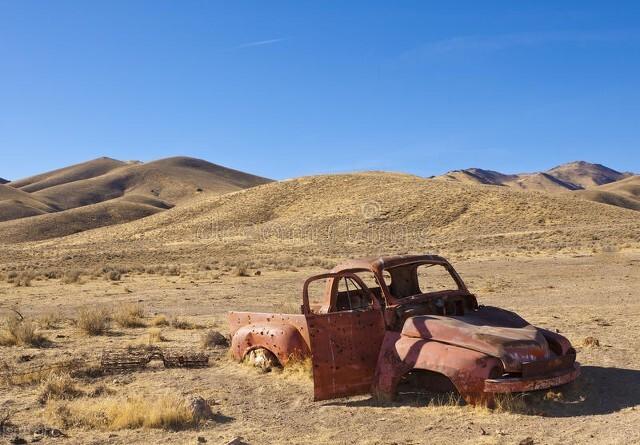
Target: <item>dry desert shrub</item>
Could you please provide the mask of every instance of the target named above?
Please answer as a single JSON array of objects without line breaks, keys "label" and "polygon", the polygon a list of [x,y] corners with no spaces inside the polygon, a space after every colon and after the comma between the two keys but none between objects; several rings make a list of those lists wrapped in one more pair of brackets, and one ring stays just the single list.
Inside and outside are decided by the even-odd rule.
[{"label": "dry desert shrub", "polygon": [[221,333],[214,330],[210,330],[201,335],[201,344],[203,349],[221,347],[229,347],[229,340]]},{"label": "dry desert shrub", "polygon": [[13,270],[12,271],[8,271],[4,276],[5,281],[8,283],[13,284],[18,276],[18,272]]},{"label": "dry desert shrub", "polygon": [[102,335],[106,334],[110,327],[111,318],[109,312],[103,308],[99,308],[87,307],[89,308],[84,308],[79,311],[77,321],[77,325],[82,331],[91,336]]},{"label": "dry desert shrub", "polygon": [[159,327],[160,326],[167,326],[170,324],[168,319],[167,318],[164,314],[159,314],[152,319],[150,323],[153,326]]},{"label": "dry desert shrub", "polygon": [[599,347],[600,343],[598,339],[592,336],[591,336],[584,338],[582,343],[584,347]]},{"label": "dry desert shrub", "polygon": [[248,267],[245,263],[241,263],[237,265],[236,266],[234,270],[234,275],[240,277],[246,277],[250,276],[248,269]]},{"label": "dry desert shrub", "polygon": [[70,400],[82,396],[84,393],[76,385],[74,381],[68,373],[50,373],[44,380],[41,385],[40,394],[38,399],[40,403],[45,404],[50,400]]},{"label": "dry desert shrub", "polygon": [[12,278],[9,282],[14,284],[17,287],[27,287],[31,286],[32,281],[36,278],[35,272],[31,270],[26,270],[16,274],[14,278]]},{"label": "dry desert shrub", "polygon": [[177,265],[167,266],[156,265],[154,266],[150,266],[145,268],[145,273],[155,275],[161,275],[178,276],[182,273],[180,269]]},{"label": "dry desert shrub", "polygon": [[80,281],[81,271],[77,269],[70,269],[72,270],[65,271],[62,278],[62,283],[67,284],[78,283]]},{"label": "dry desert shrub", "polygon": [[172,395],[164,395],[153,397],[138,395],[134,395],[126,398],[110,397],[96,400],[86,398],[65,402],[56,402],[47,404],[46,414],[49,419],[64,428],[78,427],[91,429],[95,428],[109,431],[126,429],[149,428],[157,428],[171,430],[177,430],[193,426],[197,423],[192,412],[184,400]]},{"label": "dry desert shrub", "polygon": [[113,315],[113,319],[121,326],[125,328],[137,328],[147,326],[143,320],[144,316],[144,309],[139,304],[121,304],[116,310]]},{"label": "dry desert shrub", "polygon": [[11,317],[4,320],[3,326],[0,330],[0,346],[24,346],[43,347],[48,343],[48,339],[37,332],[35,325],[31,320],[23,320],[16,317]]},{"label": "dry desert shrub", "polygon": [[50,269],[42,272],[41,271],[42,276],[46,278],[47,279],[55,279],[60,278],[64,275],[58,270]]},{"label": "dry desert shrub", "polygon": [[180,269],[177,266],[173,265],[168,268],[166,274],[168,275],[175,276],[179,276],[181,272],[180,273]]},{"label": "dry desert shrub", "polygon": [[121,279],[121,274],[119,271],[115,270],[111,270],[109,271],[104,273],[103,277],[104,275],[105,280],[112,281],[120,281]]},{"label": "dry desert shrub", "polygon": [[197,326],[190,322],[185,320],[179,319],[176,315],[171,321],[171,326],[176,329],[186,330],[195,329]]}]

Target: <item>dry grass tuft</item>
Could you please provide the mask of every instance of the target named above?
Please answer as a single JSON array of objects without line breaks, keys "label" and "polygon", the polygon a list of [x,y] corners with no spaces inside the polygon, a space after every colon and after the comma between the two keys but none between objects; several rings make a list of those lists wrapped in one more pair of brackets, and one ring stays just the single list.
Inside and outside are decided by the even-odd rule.
[{"label": "dry grass tuft", "polygon": [[591,336],[584,338],[582,343],[584,347],[599,347],[600,343],[598,339],[592,336]]},{"label": "dry grass tuft", "polygon": [[157,428],[171,430],[177,430],[195,426],[197,423],[191,411],[184,400],[172,395],[165,395],[153,397],[136,395],[124,399],[111,397],[97,400],[85,398],[67,402],[47,403],[46,415],[49,419],[65,429],[75,427],[113,431],[114,430],[148,428]]},{"label": "dry grass tuft", "polygon": [[167,341],[167,340],[162,334],[162,332],[160,328],[150,328],[148,332],[148,341],[150,344],[153,343],[157,343]]},{"label": "dry grass tuft", "polygon": [[74,381],[69,374],[64,373],[60,374],[56,373],[50,373],[42,383],[40,394],[38,399],[40,403],[45,404],[50,400],[70,400],[82,396],[84,393],[76,385]]},{"label": "dry grass tuft", "polygon": [[121,304],[113,314],[113,319],[121,326],[125,328],[137,328],[147,326],[143,320],[144,316],[144,309],[139,304],[129,304]]},{"label": "dry grass tuft", "polygon": [[77,269],[74,269],[66,271],[65,272],[62,278],[62,282],[65,284],[69,284],[76,283],[80,282],[81,272],[81,271]]},{"label": "dry grass tuft", "polygon": [[492,409],[494,412],[523,413],[529,412],[529,408],[526,403],[524,394],[518,393],[499,393],[494,395],[494,405]]},{"label": "dry grass tuft", "polygon": [[291,357],[287,362],[282,371],[284,375],[289,377],[311,379],[313,378],[313,373],[312,362],[311,357],[301,358],[295,357]]},{"label": "dry grass tuft", "polygon": [[52,329],[56,328],[63,322],[63,318],[58,314],[53,312],[49,312],[41,316],[38,320],[38,324],[43,328],[48,329]]},{"label": "dry grass tuft", "polygon": [[169,326],[170,324],[169,320],[167,318],[164,314],[159,314],[152,319],[150,323],[153,326],[159,327],[164,326]]},{"label": "dry grass tuft", "polygon": [[250,276],[247,264],[241,263],[235,267],[234,271],[234,275],[240,277],[246,277]]},{"label": "dry grass tuft", "polygon": [[189,321],[179,319],[176,315],[171,321],[171,326],[176,329],[186,330],[195,329],[197,328],[197,326]]},{"label": "dry grass tuft", "polygon": [[105,308],[84,308],[79,311],[77,322],[78,327],[87,334],[93,336],[106,334],[110,328],[110,314]]},{"label": "dry grass tuft", "polygon": [[44,336],[38,333],[36,330],[35,324],[29,320],[21,320],[15,317],[5,319],[4,326],[0,331],[0,346],[25,346],[42,347],[48,344],[49,340]]},{"label": "dry grass tuft", "polygon": [[442,393],[435,393],[434,396],[429,399],[427,406],[431,408],[440,407],[458,407],[463,404],[463,400],[461,396],[456,392],[446,392]]}]

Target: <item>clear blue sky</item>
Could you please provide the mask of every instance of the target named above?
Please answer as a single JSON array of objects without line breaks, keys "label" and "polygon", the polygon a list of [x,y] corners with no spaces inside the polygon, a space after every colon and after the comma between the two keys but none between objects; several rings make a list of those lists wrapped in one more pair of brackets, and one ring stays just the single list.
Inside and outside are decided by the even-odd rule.
[{"label": "clear blue sky", "polygon": [[0,176],[12,179],[101,156],[144,161],[176,155],[192,156],[277,179],[324,172],[378,169],[429,175],[457,168],[476,166],[510,172],[531,171],[578,159],[602,163],[620,170],[640,170],[640,1],[536,1],[384,1],[253,2],[173,1],[0,1]]}]

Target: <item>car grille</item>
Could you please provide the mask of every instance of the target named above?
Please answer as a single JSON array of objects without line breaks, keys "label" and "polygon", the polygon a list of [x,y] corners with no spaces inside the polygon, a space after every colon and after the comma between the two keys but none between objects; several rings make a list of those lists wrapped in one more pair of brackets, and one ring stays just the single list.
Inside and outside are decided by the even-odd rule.
[{"label": "car grille", "polygon": [[566,354],[566,355],[546,360],[527,362],[522,363],[522,378],[535,377],[552,371],[566,369],[571,367],[575,361],[575,354]]}]

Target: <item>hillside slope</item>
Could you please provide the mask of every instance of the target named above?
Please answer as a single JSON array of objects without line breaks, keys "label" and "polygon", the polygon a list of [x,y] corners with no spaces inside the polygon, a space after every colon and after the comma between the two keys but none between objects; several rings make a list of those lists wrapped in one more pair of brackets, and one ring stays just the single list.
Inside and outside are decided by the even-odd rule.
[{"label": "hillside slope", "polygon": [[[265,183],[270,180],[193,158],[175,157],[147,163],[126,163],[107,158],[102,158],[0,186],[0,222],[0,231],[4,232],[4,238],[21,241],[38,240],[56,236],[62,236],[107,225],[125,222],[165,210],[200,195],[212,195],[226,193]],[[13,224],[6,224],[7,220],[18,220]],[[43,216],[36,219],[31,216]]]},{"label": "hillside slope", "polygon": [[184,157],[174,157],[142,164],[127,165],[112,170],[105,174],[83,180],[74,181],[42,189],[34,193],[34,196],[56,202],[62,209],[69,209],[101,202],[130,194],[140,195],[162,200],[172,206],[201,192],[225,193],[265,183],[267,179],[219,166],[202,160]]},{"label": "hillside slope", "polygon": [[581,198],[593,201],[617,206],[640,211],[640,176],[636,175],[618,181],[589,189],[576,192],[576,195]]},{"label": "hillside slope", "polygon": [[52,212],[57,210],[54,204],[46,200],[35,197],[28,193],[5,184],[0,184],[0,222],[15,219],[27,217]]},{"label": "hillside slope", "polygon": [[5,179],[0,177],[0,184],[5,184],[9,182],[9,181]]},{"label": "hillside slope", "polygon": [[26,192],[35,192],[40,190],[58,185],[85,179],[87,179],[102,175],[116,168],[126,165],[125,162],[105,157],[100,158],[44,173],[16,181],[11,184],[14,188],[18,188]]},{"label": "hillside slope", "polygon": [[517,191],[506,187],[488,187],[425,179],[407,175],[378,173],[308,177],[268,184],[225,195],[205,197],[147,218],[125,224],[99,229],[32,246],[38,251],[52,246],[71,251],[81,257],[88,251],[116,254],[131,261],[153,261],[174,259],[197,261],[201,258],[243,258],[251,261],[289,255],[304,259],[316,256],[335,258],[383,253],[438,251],[466,254],[503,251],[533,252],[600,248],[603,244],[640,246],[640,214],[633,211],[567,197]]},{"label": "hillside slope", "polygon": [[0,224],[0,242],[17,243],[28,241],[56,238],[101,227],[128,222],[149,216],[162,211],[161,207],[142,202],[131,201],[126,198],[119,198],[112,200],[57,213],[45,213],[26,219],[18,219]]}]

